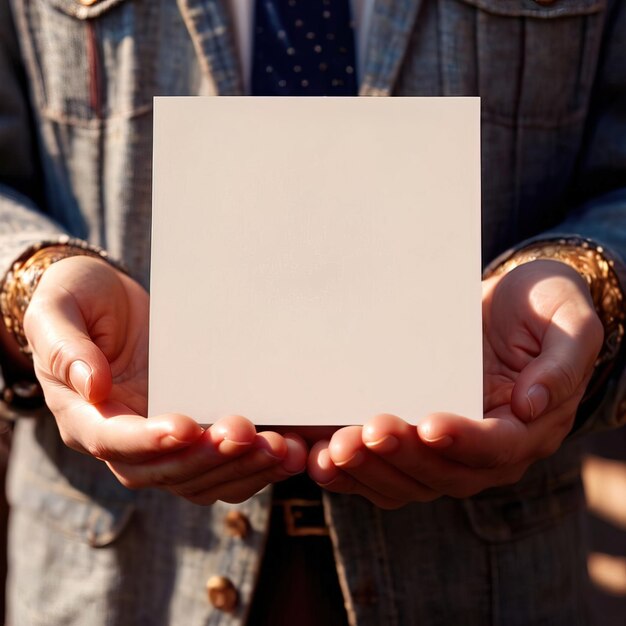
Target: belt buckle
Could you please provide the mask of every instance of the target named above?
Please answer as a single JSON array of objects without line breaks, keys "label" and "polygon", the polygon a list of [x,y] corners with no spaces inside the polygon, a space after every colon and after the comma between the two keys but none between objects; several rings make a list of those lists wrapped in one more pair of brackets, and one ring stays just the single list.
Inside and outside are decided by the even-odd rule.
[{"label": "belt buckle", "polygon": [[[329,529],[324,520],[323,515],[323,508],[321,500],[310,500],[293,498],[293,499],[278,500],[274,503],[282,507],[286,534],[293,537],[316,536],[329,536]],[[316,513],[321,516],[322,521],[315,524],[311,523],[307,524]]]}]

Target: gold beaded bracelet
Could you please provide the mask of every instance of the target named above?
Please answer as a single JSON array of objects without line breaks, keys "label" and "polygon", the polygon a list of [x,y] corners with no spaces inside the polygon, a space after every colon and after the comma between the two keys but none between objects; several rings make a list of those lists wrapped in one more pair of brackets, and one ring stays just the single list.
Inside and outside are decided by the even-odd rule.
[{"label": "gold beaded bracelet", "polygon": [[487,269],[485,277],[504,274],[523,264],[537,260],[553,260],[563,262],[576,270],[588,285],[595,309],[602,323],[605,333],[604,342],[596,363],[596,367],[610,363],[618,354],[624,335],[624,295],[612,260],[607,257],[603,248],[592,241],[576,237],[570,237],[536,242],[512,253],[507,257],[499,259]]},{"label": "gold beaded bracelet", "polygon": [[106,252],[81,240],[61,236],[58,240],[41,242],[30,247],[14,262],[2,281],[0,285],[0,308],[5,326],[16,341],[23,353],[30,356],[31,352],[23,327],[24,316],[33,294],[44,272],[53,264],[63,259],[76,256],[87,256],[101,259],[111,262]]}]

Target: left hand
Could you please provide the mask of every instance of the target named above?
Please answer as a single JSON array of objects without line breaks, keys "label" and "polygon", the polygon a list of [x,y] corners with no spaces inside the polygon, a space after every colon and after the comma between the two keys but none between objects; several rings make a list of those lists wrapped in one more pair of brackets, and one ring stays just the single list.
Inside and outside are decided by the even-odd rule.
[{"label": "left hand", "polygon": [[593,308],[587,285],[574,269],[557,261],[534,261],[483,282],[484,420],[476,420],[449,414],[436,414],[425,417],[416,427],[393,415],[378,415],[363,426],[351,426],[336,431],[329,440],[317,442],[309,454],[308,471],[314,480],[330,491],[362,495],[382,508],[397,508],[409,502],[433,500],[442,495],[468,497],[487,488],[517,482],[533,462],[554,453],[571,430],[576,411],[585,391],[603,340],[603,327]]}]

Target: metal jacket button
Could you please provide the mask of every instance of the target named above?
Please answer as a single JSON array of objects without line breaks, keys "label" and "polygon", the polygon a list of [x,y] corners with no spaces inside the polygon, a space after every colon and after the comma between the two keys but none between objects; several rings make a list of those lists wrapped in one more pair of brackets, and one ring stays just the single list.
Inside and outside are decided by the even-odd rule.
[{"label": "metal jacket button", "polygon": [[231,580],[223,576],[212,576],[207,582],[207,592],[210,603],[217,609],[226,612],[232,612],[236,607],[238,600],[238,593]]},{"label": "metal jacket button", "polygon": [[250,523],[248,517],[240,511],[232,509],[227,514],[224,520],[224,523],[227,534],[231,536],[243,539],[248,536],[250,529]]}]

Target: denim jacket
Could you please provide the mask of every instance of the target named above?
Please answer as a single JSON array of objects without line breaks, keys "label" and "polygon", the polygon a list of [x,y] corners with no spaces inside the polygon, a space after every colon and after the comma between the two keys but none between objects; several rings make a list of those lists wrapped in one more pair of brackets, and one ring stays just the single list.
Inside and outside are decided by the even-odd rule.
[{"label": "denim jacket", "polygon": [[[360,84],[362,96],[415,95],[482,96],[483,262],[527,239],[560,233],[587,236],[603,244],[626,285],[626,45],[626,3],[615,0],[376,0]],[[243,88],[226,2],[218,0],[0,0],[0,269],[4,271],[29,243],[67,232],[109,249],[144,286],[148,282],[151,187],[152,98],[156,95],[237,95]],[[9,488],[12,507],[10,597],[11,625],[233,625],[245,622],[267,530],[270,493],[268,488],[241,505],[216,504],[204,509],[156,491],[130,492],[117,483],[103,464],[65,448],[52,418],[22,419],[17,426]],[[467,500],[442,499],[386,512],[352,496],[327,496],[324,501],[350,622],[366,626],[584,624],[585,567],[580,516],[582,503],[578,443],[572,440],[550,459],[536,463],[516,486],[489,490]],[[626,413],[624,386],[616,375],[609,383],[601,405],[585,422],[586,429],[619,424]],[[239,593],[239,604],[232,614],[213,609],[206,597],[204,582],[215,574],[230,577]],[[243,540],[223,532],[228,509],[237,508],[249,518],[252,531]]]}]

